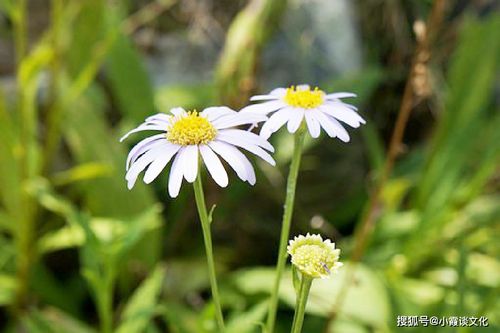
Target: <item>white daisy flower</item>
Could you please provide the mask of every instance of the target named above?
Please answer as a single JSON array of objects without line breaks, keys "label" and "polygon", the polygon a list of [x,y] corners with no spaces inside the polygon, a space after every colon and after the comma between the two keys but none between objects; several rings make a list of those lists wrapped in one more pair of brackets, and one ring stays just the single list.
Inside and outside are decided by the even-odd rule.
[{"label": "white daisy flower", "polygon": [[144,182],[148,184],[155,179],[171,160],[173,160],[168,182],[168,191],[170,196],[174,198],[179,194],[183,178],[193,184],[198,174],[200,155],[211,176],[219,186],[224,187],[228,186],[228,176],[219,156],[233,168],[240,179],[253,185],[256,181],[255,171],[249,160],[237,147],[242,148],[258,156],[270,164],[275,166],[275,161],[267,151],[274,152],[272,145],[263,138],[253,133],[235,128],[237,126],[263,121],[267,119],[266,115],[252,114],[241,114],[226,107],[221,106],[205,108],[200,114],[196,111],[187,112],[181,107],[170,109],[171,114],[160,113],[147,118],[145,122],[122,137],[120,141],[126,139],[130,134],[145,130],[162,131],[141,141],[131,149],[126,162],[126,179],[129,190],[133,187],[140,173],[145,169]]},{"label": "white daisy flower", "polygon": [[341,123],[342,122],[354,128],[360,127],[360,124],[365,124],[365,120],[356,112],[357,108],[349,104],[342,102],[340,98],[355,97],[354,93],[343,92],[328,94],[317,88],[311,90],[310,85],[300,85],[296,87],[274,89],[267,95],[260,95],[254,96],[249,100],[254,101],[265,101],[265,102],[248,106],[242,109],[241,113],[267,114],[273,113],[262,127],[260,135],[267,139],[275,132],[279,130],[286,122],[289,133],[294,133],[298,130],[304,118],[310,134],[313,138],[319,137],[321,127],[331,137],[336,137],[347,143],[350,139],[349,135]]}]

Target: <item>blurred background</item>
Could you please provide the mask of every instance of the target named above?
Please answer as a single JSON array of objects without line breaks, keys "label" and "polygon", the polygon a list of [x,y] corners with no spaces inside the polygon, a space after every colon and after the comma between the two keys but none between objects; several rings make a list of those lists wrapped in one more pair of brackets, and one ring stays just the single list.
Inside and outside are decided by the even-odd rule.
[{"label": "blurred background", "polygon": [[[324,136],[307,143],[300,174],[291,236],[312,231],[333,239],[341,249],[345,268],[332,279],[314,282],[303,332],[418,332],[424,328],[397,328],[397,315],[488,318],[489,327],[426,327],[425,332],[500,332],[500,163],[499,63],[500,51],[500,18],[498,1],[308,0],[0,0],[0,332],[162,332],[199,333],[215,331],[200,227],[190,186],[184,186],[179,197],[172,201],[166,192],[167,172],[150,186],[139,184],[128,192],[124,178],[126,152],[147,133],[120,145],[118,138],[149,115],[181,105],[188,109],[225,104],[237,109],[247,104],[249,96],[282,86],[307,83],[327,91],[352,91],[359,95],[353,101],[368,124],[350,132],[352,139],[348,144]],[[271,139],[276,148],[277,169],[256,161],[258,182],[253,188],[238,181],[233,173],[227,190],[205,181],[208,206],[217,203],[212,226],[217,266],[228,332],[262,332],[277,253],[287,173],[293,138],[283,130]],[[290,330],[295,299],[290,274],[284,274],[276,333]]]}]

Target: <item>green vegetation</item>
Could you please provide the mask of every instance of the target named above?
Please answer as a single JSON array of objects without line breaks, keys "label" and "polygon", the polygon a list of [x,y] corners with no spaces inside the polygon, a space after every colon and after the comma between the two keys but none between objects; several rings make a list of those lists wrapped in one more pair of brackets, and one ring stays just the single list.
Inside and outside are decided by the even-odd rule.
[{"label": "green vegetation", "polygon": [[[167,196],[167,171],[148,187],[140,181],[130,192],[125,185],[125,160],[132,143],[119,143],[119,137],[150,115],[180,105],[188,109],[224,104],[239,109],[252,94],[266,93],[275,82],[265,51],[280,49],[282,40],[297,46],[286,52],[295,60],[323,50],[313,47],[314,37],[305,33],[295,40],[285,30],[285,22],[295,24],[298,1],[215,1],[212,9],[192,7],[196,1],[159,0],[155,1],[53,0],[45,7],[29,0],[0,0],[0,55],[9,60],[0,63],[0,332],[102,332],[193,333],[216,332],[216,317],[193,189],[186,185],[174,201]],[[305,137],[290,235],[319,233],[335,241],[345,265],[331,279],[313,281],[309,295],[302,332],[421,332],[424,327],[397,328],[397,316],[487,317],[489,325],[480,332],[500,332],[500,197],[499,190],[500,142],[498,92],[500,61],[500,17],[493,4],[480,9],[471,3],[463,7],[443,1],[368,1],[348,5],[358,30],[363,64],[356,71],[323,71],[325,76],[314,76],[306,65],[291,69],[282,87],[294,83],[298,73],[327,91],[354,91],[359,97],[352,100],[368,124],[350,133],[352,140],[348,145],[323,135],[317,140]],[[253,187],[235,180],[223,190],[205,176],[204,189],[207,207],[218,206],[209,215],[219,288],[227,333],[264,332],[274,280],[287,176],[293,153],[294,138],[283,129],[270,140],[276,149],[277,168],[256,161],[257,184]],[[195,23],[202,25],[217,19],[222,38],[208,79],[200,73],[196,81],[156,78],[149,46],[161,45],[161,37],[175,35],[187,40]],[[288,263],[281,282],[275,333],[290,332],[296,300],[293,273]],[[426,332],[477,332],[478,327],[425,327]],[[417,16],[425,23],[426,32],[411,29]],[[405,129],[402,140],[390,141],[394,128]],[[180,58],[182,53],[161,54],[161,58]],[[409,120],[396,126],[406,108]],[[152,33],[151,45],[143,41]]]}]

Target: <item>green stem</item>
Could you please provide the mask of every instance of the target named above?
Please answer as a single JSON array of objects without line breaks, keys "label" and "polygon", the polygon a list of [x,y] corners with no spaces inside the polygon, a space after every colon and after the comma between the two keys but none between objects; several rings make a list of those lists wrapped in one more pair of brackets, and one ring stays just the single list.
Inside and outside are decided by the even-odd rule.
[{"label": "green stem", "polygon": [[201,173],[199,172],[194,184],[194,190],[197,207],[201,223],[203,234],[207,259],[208,270],[211,287],[213,301],[215,306],[217,324],[219,332],[224,332],[225,328],[224,323],[221,306],[216,277],[215,266],[214,260],[210,226],[210,220],[207,212],[201,178]]},{"label": "green stem", "polygon": [[303,145],[305,134],[305,128],[300,128],[295,135],[293,158],[292,158],[287,183],[286,195],[282,225],[279,249],[274,285],[270,299],[268,316],[267,321],[267,333],[273,333],[276,319],[276,315],[278,303],[278,297],[281,278],[285,267],[287,255],[286,248],[288,243],[295,196],[297,179],[299,170]]},{"label": "green stem", "polygon": [[114,279],[108,273],[104,278],[102,288],[96,290],[97,294],[97,304],[100,321],[100,329],[101,333],[111,333],[113,330],[113,303],[112,305]]},{"label": "green stem", "polygon": [[27,0],[18,0],[15,8],[14,9],[13,22],[14,38],[16,58],[16,62],[18,66],[19,66],[25,56],[27,49],[27,40],[28,36],[27,31]]},{"label": "green stem", "polygon": [[[34,101],[36,93],[36,88],[23,85],[20,73],[21,64],[26,56],[28,35],[27,30],[27,0],[20,0],[15,3],[13,10],[13,27],[16,58],[18,91],[19,91],[18,101],[18,105],[20,116],[20,138],[21,148],[19,156],[18,154],[20,169],[21,183],[34,176],[33,168],[34,162],[33,155],[36,145],[35,138],[36,118]],[[21,311],[28,303],[28,294],[30,274],[36,255],[33,241],[35,232],[35,217],[36,211],[33,204],[33,200],[28,196],[26,192],[21,190],[20,195],[21,208],[19,226],[15,236],[17,258],[16,259],[16,277],[18,284],[16,301],[13,307],[15,312]]]},{"label": "green stem", "polygon": [[312,283],[312,278],[308,276],[302,275],[302,278],[298,296],[291,332],[292,333],[301,333],[304,318],[305,310],[309,293]]},{"label": "green stem", "polygon": [[61,104],[60,88],[62,64],[61,63],[65,46],[62,39],[63,19],[63,0],[52,0],[52,25],[51,38],[54,51],[54,55],[50,65],[50,77],[51,77],[49,89],[49,106],[47,113],[45,124],[46,128],[46,138],[43,155],[43,162],[42,169],[45,174],[49,171],[53,158],[57,150],[60,141],[61,133],[61,124],[64,110]]}]

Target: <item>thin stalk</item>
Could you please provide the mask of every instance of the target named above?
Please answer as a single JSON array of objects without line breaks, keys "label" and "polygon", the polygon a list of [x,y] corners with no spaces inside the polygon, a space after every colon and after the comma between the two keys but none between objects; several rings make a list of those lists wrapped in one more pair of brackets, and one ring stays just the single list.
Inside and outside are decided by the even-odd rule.
[{"label": "thin stalk", "polygon": [[[20,74],[21,64],[25,57],[27,52],[27,42],[28,38],[27,25],[27,0],[19,0],[15,5],[13,15],[13,26],[17,71],[18,97],[18,105],[20,117],[20,140],[22,148],[18,156],[20,168],[21,183],[33,176],[33,153],[36,142],[35,141],[36,116],[34,103],[35,89],[25,86],[21,83]],[[35,223],[34,218],[36,213],[34,207],[32,199],[23,191],[21,191],[20,198],[22,210],[20,214],[20,219],[15,238],[17,258],[16,259],[16,277],[18,284],[16,299],[13,308],[15,312],[19,312],[28,302],[28,293],[31,268],[36,257],[33,245]]]},{"label": "thin stalk", "polygon": [[27,0],[17,0],[16,6],[14,10],[13,21],[14,39],[16,56],[16,60],[17,66],[19,66],[27,52],[27,41],[28,37],[27,30],[27,20],[26,16],[27,12]]},{"label": "thin stalk", "polygon": [[63,47],[62,36],[63,0],[52,0],[52,43],[54,50],[54,56],[50,66],[50,75],[49,98],[50,104],[47,112],[46,123],[47,133],[43,156],[44,156],[42,169],[44,173],[48,173],[53,157],[57,150],[61,134],[61,123],[64,109],[61,104],[60,91],[59,92],[61,77],[61,61],[65,47]]},{"label": "thin stalk", "polygon": [[294,150],[289,172],[287,183],[286,195],[280,240],[274,285],[270,300],[267,321],[267,333],[273,333],[275,325],[279,291],[281,278],[285,267],[287,255],[286,249],[289,238],[290,228],[293,211],[295,196],[297,180],[300,164],[303,146],[305,134],[304,128],[300,128],[295,135],[294,146]]},{"label": "thin stalk", "polygon": [[301,285],[300,285],[298,297],[296,304],[296,307],[292,326],[291,333],[300,333],[302,329],[305,311],[306,306],[309,293],[312,283],[312,278],[308,276],[302,275]]},{"label": "thin stalk", "polygon": [[213,301],[215,306],[216,318],[219,332],[224,332],[225,328],[221,306],[216,277],[215,265],[214,260],[210,226],[210,220],[207,212],[204,195],[200,171],[194,183],[194,190],[196,203],[201,223],[203,233],[208,269]]}]

